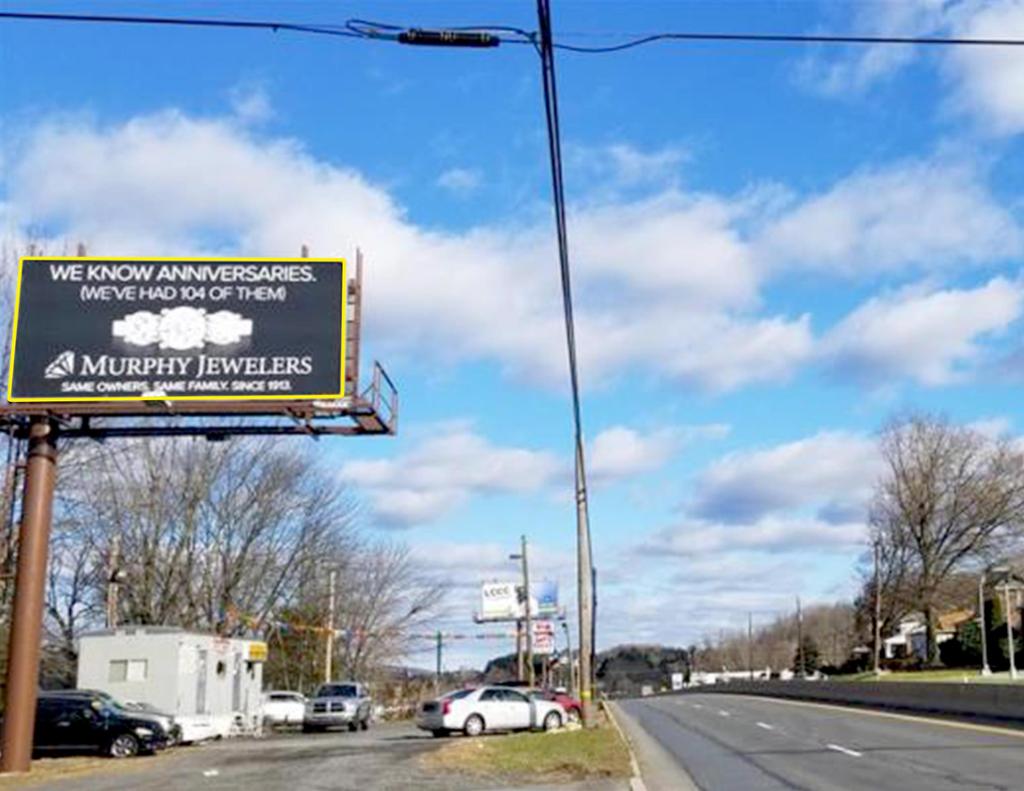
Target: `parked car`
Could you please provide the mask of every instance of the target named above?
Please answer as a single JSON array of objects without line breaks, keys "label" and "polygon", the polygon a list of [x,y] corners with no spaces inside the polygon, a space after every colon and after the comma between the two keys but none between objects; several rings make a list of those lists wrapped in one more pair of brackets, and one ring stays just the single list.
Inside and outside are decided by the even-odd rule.
[{"label": "parked car", "polygon": [[306,702],[305,696],[298,692],[279,690],[264,692],[263,703],[263,721],[265,726],[274,727],[303,724]]},{"label": "parked car", "polygon": [[138,716],[150,717],[159,722],[166,732],[168,739],[168,746],[174,746],[180,743],[182,731],[181,727],[176,721],[174,716],[155,707],[148,703],[140,701],[122,701],[119,705],[127,711]]},{"label": "parked car", "polygon": [[531,698],[540,699],[556,702],[565,710],[567,717],[567,721],[574,722],[580,722],[582,715],[582,707],[579,701],[563,691],[548,689],[531,689],[529,690],[524,690]]},{"label": "parked car", "polygon": [[180,743],[182,731],[180,726],[173,716],[156,708],[145,702],[131,701],[121,701],[106,691],[91,689],[70,689],[53,691],[41,692],[40,695],[76,696],[88,699],[95,698],[112,707],[124,710],[128,714],[144,719],[154,720],[162,726],[167,736],[167,746],[173,746]]},{"label": "parked car", "polygon": [[368,729],[372,715],[372,702],[365,685],[354,682],[335,682],[321,685],[314,696],[306,701],[302,726],[303,732],[311,732],[339,726],[346,726],[352,731]]},{"label": "parked car", "polygon": [[464,689],[448,693],[439,699],[422,703],[417,716],[417,727],[440,737],[459,730],[469,736],[477,736],[485,732],[537,729],[552,730],[560,727],[569,719],[566,711],[556,702],[540,698],[532,698],[517,689],[499,686],[487,686],[474,689]]},{"label": "parked car", "polygon": [[163,726],[153,717],[133,713],[114,704],[104,697],[79,691],[65,692],[41,692],[38,699],[34,737],[34,749],[39,753],[101,753],[117,758],[126,758],[142,753],[150,753],[167,746],[168,738]]}]

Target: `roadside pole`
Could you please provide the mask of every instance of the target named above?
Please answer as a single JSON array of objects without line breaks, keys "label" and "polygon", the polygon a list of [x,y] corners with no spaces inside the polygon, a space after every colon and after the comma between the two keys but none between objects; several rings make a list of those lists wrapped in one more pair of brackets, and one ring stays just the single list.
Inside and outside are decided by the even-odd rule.
[{"label": "roadside pole", "polygon": [[753,653],[752,630],[752,613],[748,611],[748,624],[747,637],[749,680],[754,681]]},{"label": "roadside pole", "polygon": [[29,427],[29,435],[13,609],[9,641],[6,692],[0,772],[28,772],[30,767],[35,718],[48,550],[52,519],[52,508],[57,466],[57,423],[47,417],[32,417]]},{"label": "roadside pole", "polygon": [[329,683],[332,681],[333,669],[333,653],[336,587],[336,570],[332,568],[329,574],[329,591],[328,614],[326,630],[324,683]]},{"label": "roadside pole", "polygon": [[985,614],[985,604],[984,591],[987,569],[983,569],[979,578],[978,593],[978,619],[980,635],[982,661],[981,676],[989,676],[992,672],[988,662],[987,639],[987,634]]},{"label": "roadside pole", "polygon": [[525,680],[525,667],[523,645],[523,623],[521,619],[516,619],[516,642],[517,664],[517,680],[521,682]]},{"label": "roadside pole", "polygon": [[1002,586],[1004,595],[1008,645],[1010,676],[1011,680],[1017,680],[1018,674],[1015,659],[1015,650],[1012,621],[1014,612],[1011,606],[1010,594],[1011,586],[1007,580]]},{"label": "roadside pole", "polygon": [[527,670],[527,680],[532,688],[535,684],[535,672],[533,648],[532,621],[530,593],[527,541],[525,535],[521,535],[521,553],[524,593],[525,628]]},{"label": "roadside pole", "polygon": [[574,660],[571,639],[571,634],[568,622],[563,620],[562,625],[565,632],[568,661],[569,675],[569,691],[578,697],[579,691],[577,687]]},{"label": "roadside pole", "polygon": [[803,639],[802,613],[801,606],[800,597],[796,597],[797,618],[798,640],[798,664],[800,677],[803,678],[806,674]]},{"label": "roadside pole", "polygon": [[881,676],[881,596],[880,573],[880,545],[878,539],[873,544],[874,570],[874,621],[873,670],[876,677]]}]

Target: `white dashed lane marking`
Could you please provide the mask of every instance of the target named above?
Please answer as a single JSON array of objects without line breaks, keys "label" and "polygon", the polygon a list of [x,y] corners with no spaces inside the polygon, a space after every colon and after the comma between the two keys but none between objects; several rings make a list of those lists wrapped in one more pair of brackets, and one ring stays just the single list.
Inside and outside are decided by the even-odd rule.
[{"label": "white dashed lane marking", "polygon": [[723,710],[719,710],[719,715],[723,717],[729,717],[730,715],[731,714],[727,711]]},{"label": "white dashed lane marking", "polygon": [[862,757],[862,753],[836,744],[828,744],[826,745],[829,749],[843,753],[852,757]]},{"label": "white dashed lane marking", "polygon": [[767,723],[761,722],[759,721],[755,724],[759,727],[765,730],[770,730],[768,731],[774,730],[773,726]]}]

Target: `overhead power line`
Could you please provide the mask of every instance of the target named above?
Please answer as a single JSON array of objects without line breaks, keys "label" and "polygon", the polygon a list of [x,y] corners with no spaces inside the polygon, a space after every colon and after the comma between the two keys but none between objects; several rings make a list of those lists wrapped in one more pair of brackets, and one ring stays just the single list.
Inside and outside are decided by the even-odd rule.
[{"label": "overhead power line", "polygon": [[[488,47],[506,44],[539,46],[540,34],[514,26],[495,24],[465,25],[432,29],[352,18],[342,24],[306,23],[278,20],[269,20],[58,13],[0,11],[0,19],[27,21],[191,27],[280,31],[348,38],[430,45]],[[787,44],[929,46],[1024,47],[1024,38],[996,37],[855,35],[849,34],[805,34],[701,31],[666,31],[637,36],[615,44],[595,46],[553,41],[551,48],[581,54],[608,54],[660,43],[683,42]]]}]

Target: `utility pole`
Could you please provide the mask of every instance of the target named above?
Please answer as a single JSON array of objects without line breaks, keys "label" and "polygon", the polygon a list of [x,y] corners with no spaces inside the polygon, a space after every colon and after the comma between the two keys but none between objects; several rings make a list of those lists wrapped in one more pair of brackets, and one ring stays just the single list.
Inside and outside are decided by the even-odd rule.
[{"label": "utility pole", "polygon": [[119,566],[120,556],[120,536],[116,535],[112,538],[108,562],[108,574],[106,590],[106,628],[115,629],[118,624],[118,599],[120,579],[120,570]]},{"label": "utility pole", "polygon": [[796,597],[797,617],[798,639],[798,665],[800,677],[803,678],[806,674],[806,670],[804,652],[802,622],[802,614],[800,598],[799,596]]},{"label": "utility pole", "polygon": [[752,612],[748,611],[747,638],[747,653],[749,676],[749,680],[754,681],[753,648]]},{"label": "utility pole", "polygon": [[987,639],[987,634],[985,614],[985,603],[984,592],[987,570],[987,568],[982,570],[979,580],[978,591],[978,618],[980,633],[982,663],[981,676],[989,676],[992,672],[988,662]]},{"label": "utility pole", "polygon": [[1004,594],[1005,610],[1007,632],[1010,675],[1010,680],[1016,680],[1018,675],[1015,658],[1015,650],[1012,621],[1013,619],[1013,610],[1011,606],[1010,594],[1011,588],[1008,578],[1001,586]]},{"label": "utility pole", "polygon": [[572,397],[575,449],[575,477],[577,556],[577,589],[579,617],[579,660],[580,698],[584,726],[594,725],[593,706],[593,683],[594,601],[593,572],[584,451],[584,444],[573,310],[564,187],[562,170],[554,54],[549,0],[537,0],[540,57],[552,180],[567,349]]},{"label": "utility pole", "polygon": [[522,619],[516,619],[516,641],[517,663],[517,680],[521,682],[525,680],[525,666],[523,646],[523,624]]},{"label": "utility pole", "polygon": [[336,569],[332,568],[329,573],[329,596],[326,632],[324,676],[324,682],[329,684],[332,680],[333,671],[332,662],[333,658],[335,607],[336,587]]},{"label": "utility pole", "polygon": [[521,556],[524,591],[524,603],[526,648],[528,671],[528,680],[530,687],[535,686],[535,670],[533,648],[532,621],[527,541],[525,535],[521,535]]},{"label": "utility pole", "polygon": [[876,677],[881,676],[881,586],[880,563],[880,542],[876,539],[873,544],[874,570],[874,623],[873,670]]},{"label": "utility pole", "polygon": [[15,588],[9,643],[6,682],[6,700],[0,766],[2,772],[27,772],[30,766],[36,707],[48,547],[52,520],[52,507],[57,465],[57,422],[50,418],[36,415],[30,421]]}]

